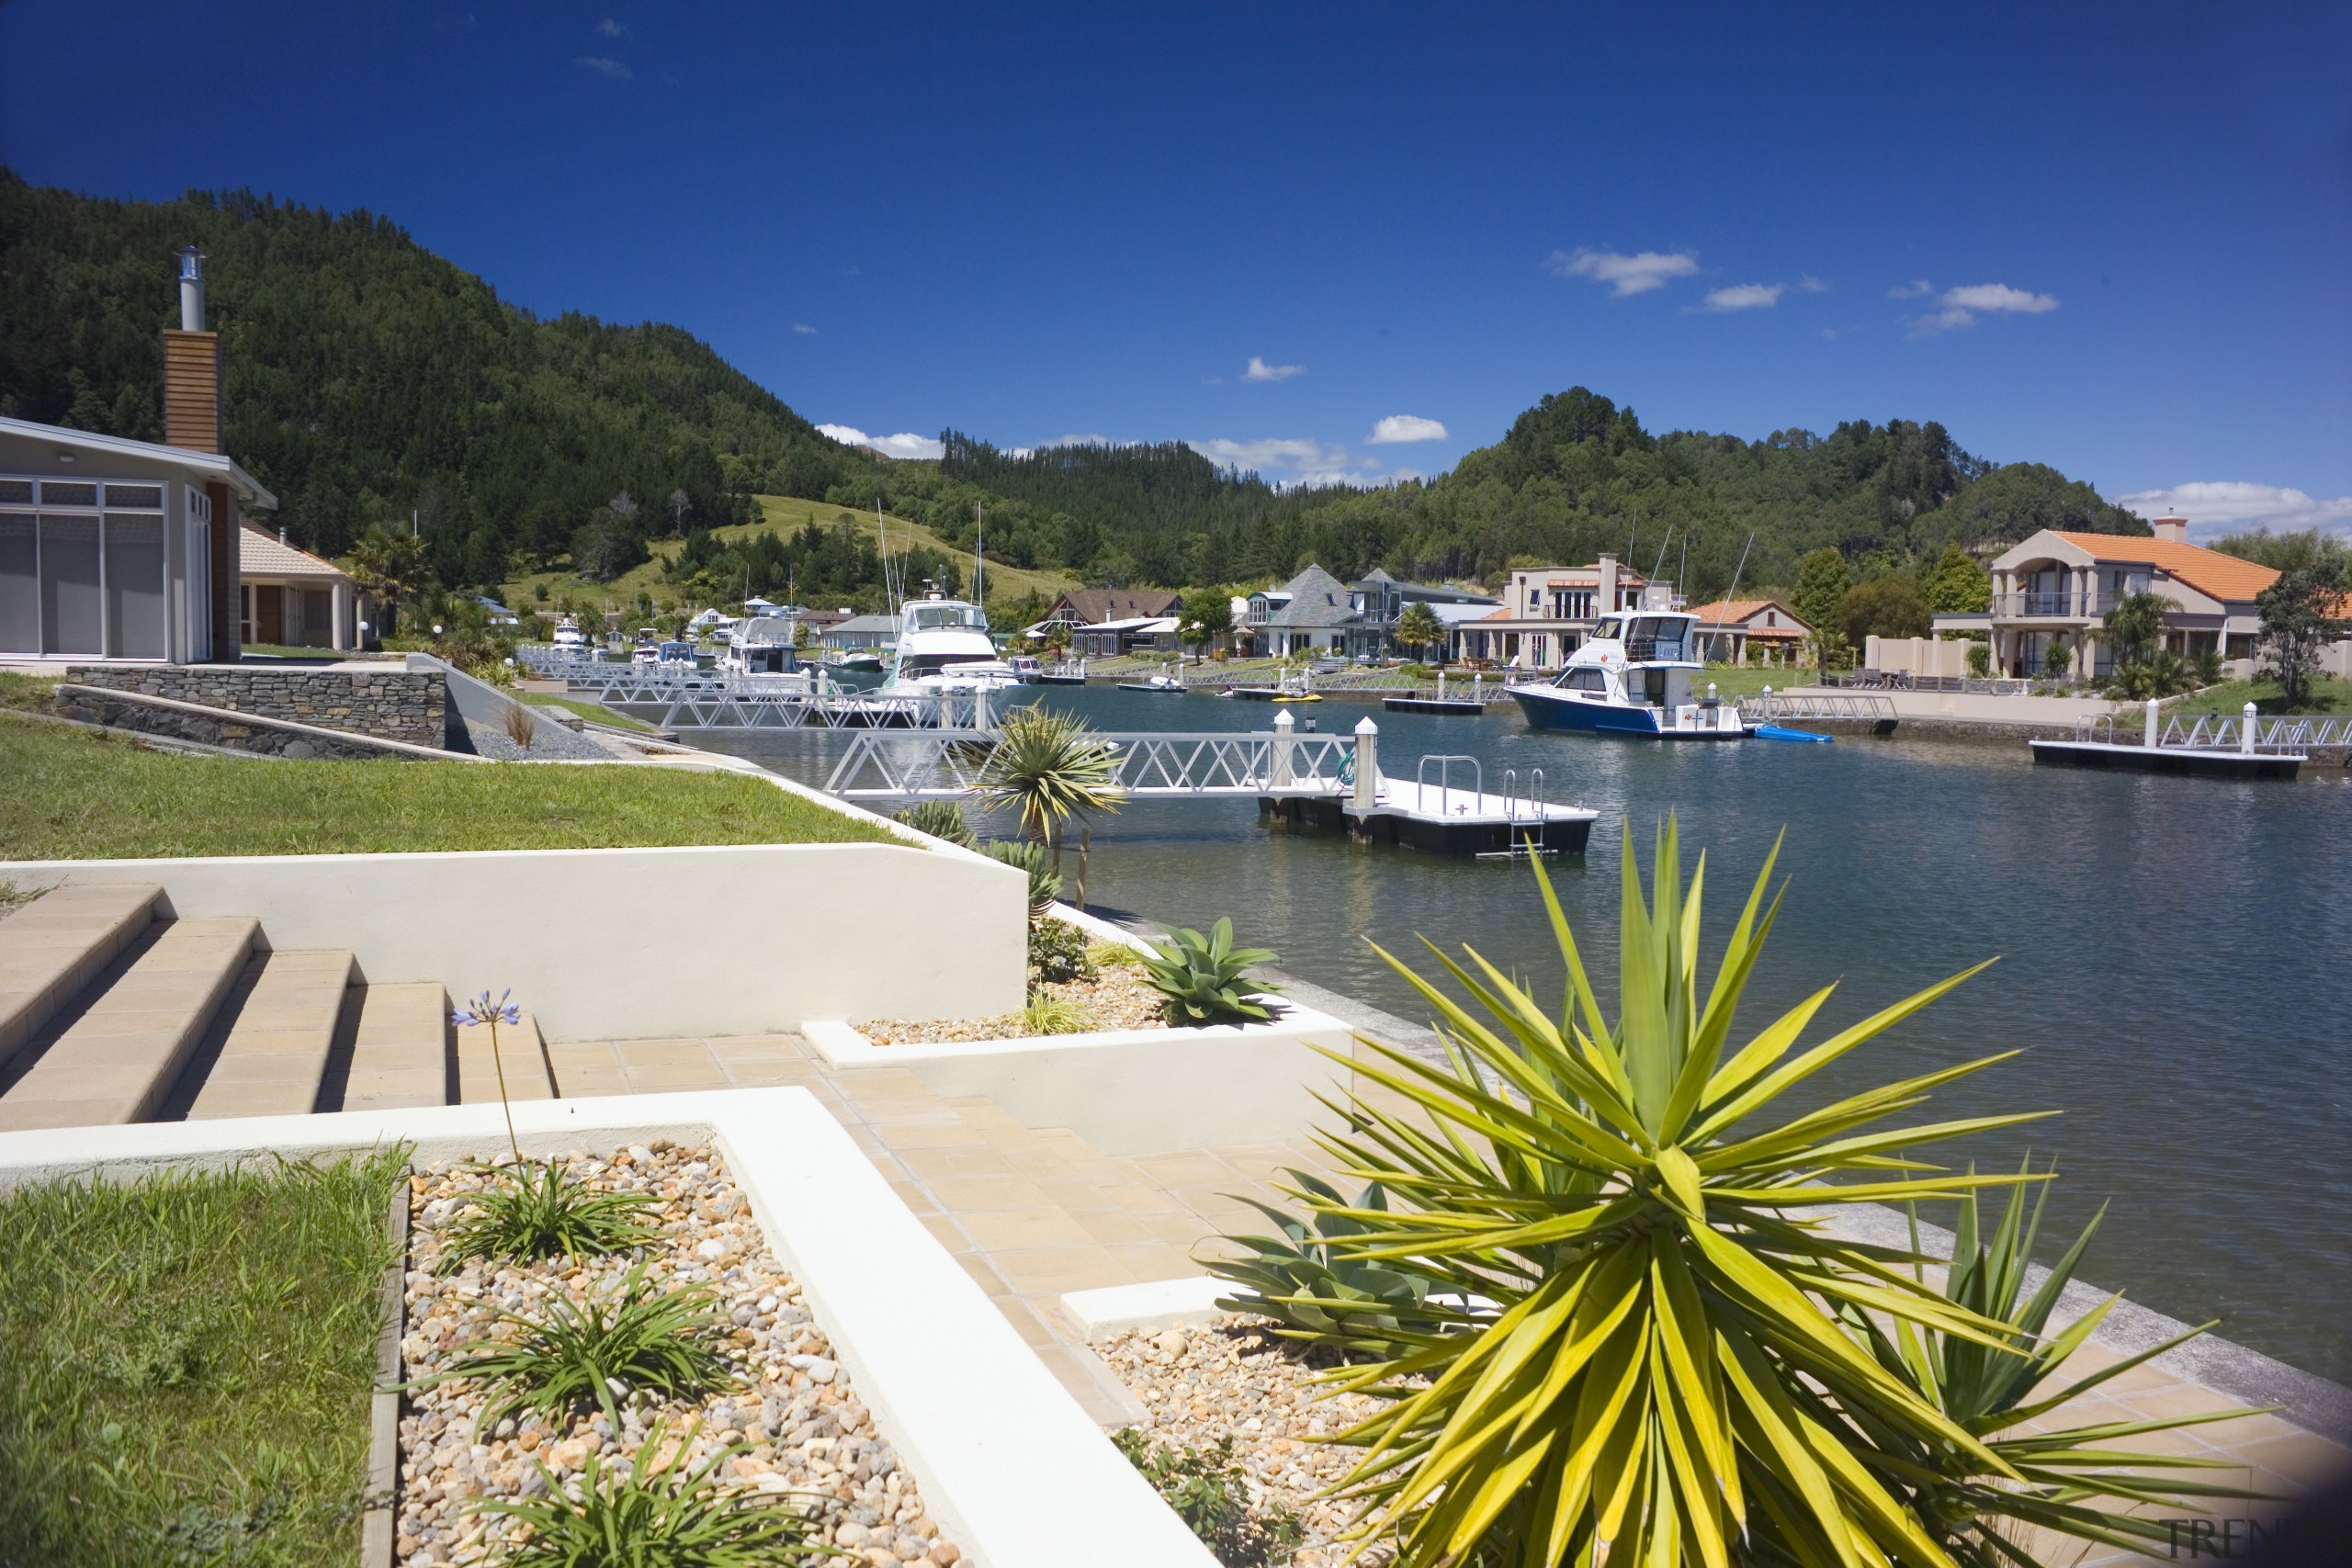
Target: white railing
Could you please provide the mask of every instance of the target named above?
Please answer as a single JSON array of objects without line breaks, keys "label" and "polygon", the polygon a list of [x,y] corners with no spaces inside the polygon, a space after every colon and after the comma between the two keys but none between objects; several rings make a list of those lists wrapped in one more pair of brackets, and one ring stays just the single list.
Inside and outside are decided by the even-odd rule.
[{"label": "white railing", "polygon": [[[1342,735],[1233,732],[1096,734],[1089,737],[1111,750],[1114,761],[1112,782],[1125,795],[1146,797],[1340,793],[1351,782],[1354,737]],[[961,795],[976,789],[998,738],[994,731],[968,728],[928,728],[915,735],[858,734],[822,786],[829,793],[854,798]]]},{"label": "white railing", "polygon": [[1769,691],[1737,703],[1744,716],[1770,720],[1789,719],[1813,720],[1847,719],[1874,722],[1894,719],[1898,716],[1891,698],[1874,694],[1844,692],[1772,693]]}]

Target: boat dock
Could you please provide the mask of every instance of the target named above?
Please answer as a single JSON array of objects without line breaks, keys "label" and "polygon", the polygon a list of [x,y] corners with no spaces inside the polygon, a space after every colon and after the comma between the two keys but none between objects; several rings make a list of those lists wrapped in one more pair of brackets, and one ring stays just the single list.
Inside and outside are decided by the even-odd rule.
[{"label": "boat dock", "polygon": [[2147,702],[2144,725],[2137,734],[2117,728],[2112,716],[2103,715],[2080,722],[2073,739],[2036,739],[2028,742],[2035,763],[2240,779],[2294,779],[2313,748],[2339,748],[2352,742],[2352,720],[2284,717],[2264,722],[2249,701],[2239,716],[2199,716],[2185,726],[2178,716],[2164,723],[2157,700]]},{"label": "boat dock", "polygon": [[[1580,852],[1599,814],[1584,806],[1547,803],[1541,770],[1532,772],[1522,787],[1514,769],[1506,773],[1499,794],[1487,794],[1479,762],[1469,756],[1424,756],[1412,783],[1383,774],[1377,750],[1378,727],[1367,715],[1350,735],[1299,734],[1293,715],[1283,711],[1270,732],[1100,734],[1115,757],[1113,781],[1128,799],[1233,797],[1256,799],[1261,817],[1303,829],[1345,831],[1362,840],[1455,855]],[[997,738],[992,730],[927,729],[854,735],[823,787],[845,798],[877,801],[967,795],[976,785]]]}]

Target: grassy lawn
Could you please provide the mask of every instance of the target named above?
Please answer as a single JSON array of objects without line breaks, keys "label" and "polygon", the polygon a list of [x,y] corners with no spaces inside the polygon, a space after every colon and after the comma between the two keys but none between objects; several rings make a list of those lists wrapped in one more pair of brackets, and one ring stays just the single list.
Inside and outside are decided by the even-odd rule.
[{"label": "grassy lawn", "polygon": [[61,1183],[0,1196],[0,1563],[313,1565],[356,1558],[384,1270],[391,1257],[385,1218],[403,1156],[393,1151],[346,1164],[248,1168],[232,1173],[168,1173],[130,1185]]},{"label": "grassy lawn", "polygon": [[752,778],[622,764],[534,767],[420,761],[288,761],[170,755],[119,739],[0,714],[0,859],[74,859],[896,840],[881,830]]},{"label": "grassy lawn", "polygon": [[[2246,702],[2255,701],[2259,715],[2273,716],[2287,713],[2278,682],[2274,680],[2224,682],[2167,704],[2165,710],[2168,715],[2204,715],[2240,716]],[[2322,716],[2352,712],[2352,682],[2323,676],[2313,682],[2310,702],[2300,712]]]},{"label": "grassy lawn", "polygon": [[611,727],[650,734],[654,732],[655,727],[599,704],[552,694],[534,693],[516,693],[520,700],[530,704],[564,709],[591,721]]}]

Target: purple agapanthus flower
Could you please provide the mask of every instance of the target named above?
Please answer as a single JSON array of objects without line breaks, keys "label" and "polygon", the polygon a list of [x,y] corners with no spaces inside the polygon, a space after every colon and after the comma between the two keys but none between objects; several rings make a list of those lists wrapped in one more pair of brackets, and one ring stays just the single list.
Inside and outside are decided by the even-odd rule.
[{"label": "purple agapanthus flower", "polygon": [[459,1027],[476,1026],[487,1023],[518,1024],[520,1013],[519,1005],[511,1003],[512,990],[508,987],[494,1003],[487,990],[450,1014],[453,1025]]}]

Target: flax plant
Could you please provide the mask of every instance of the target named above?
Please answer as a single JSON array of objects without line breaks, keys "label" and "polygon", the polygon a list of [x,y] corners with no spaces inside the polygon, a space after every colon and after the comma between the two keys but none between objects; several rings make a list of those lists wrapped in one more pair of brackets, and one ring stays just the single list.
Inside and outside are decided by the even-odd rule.
[{"label": "flax plant", "polygon": [[1623,861],[1618,1019],[1607,1018],[1540,861],[1532,862],[1568,976],[1557,1017],[1472,949],[1466,966],[1431,950],[1473,1000],[1466,1006],[1382,953],[1435,1009],[1450,1059],[1442,1066],[1374,1045],[1352,1068],[1406,1101],[1402,1114],[1362,1095],[1343,1109],[1349,1130],[1323,1140],[1351,1179],[1383,1185],[1387,1211],[1298,1192],[1311,1212],[1366,1227],[1338,1247],[1348,1258],[1410,1261],[1454,1306],[1382,1332],[1403,1350],[1323,1374],[1333,1387],[1385,1399],[1381,1412],[1337,1436],[1364,1452],[1338,1489],[1361,1501],[1358,1551],[1389,1540],[1406,1568],[1545,1568],[1571,1562],[1724,1567],[1745,1558],[1751,1526],[1768,1521],[1791,1562],[1822,1568],[1952,1562],[1892,1484],[1860,1458],[1857,1422],[1962,1455],[1975,1474],[2016,1480],[2015,1466],[1854,1340],[1835,1314],[1850,1307],[2012,1355],[2010,1328],[1927,1287],[1905,1269],[1911,1252],[1838,1238],[1818,1223],[1822,1206],[1940,1198],[2022,1178],[1948,1174],[1896,1152],[2030,1120],[2007,1114],[1889,1128],[1883,1122],[2009,1052],[1868,1089],[1807,1112],[1780,1109],[1784,1096],[1958,986],[1984,965],[1936,984],[1798,1053],[1797,1043],[1835,987],[1819,991],[1736,1045],[1733,1016],[1780,908],[1767,859],[1709,987],[1697,975],[1704,856],[1686,892],[1672,819],[1661,828],[1647,901],[1628,830]]}]

